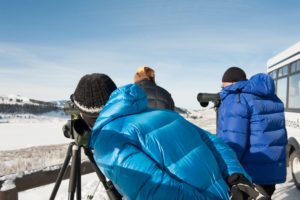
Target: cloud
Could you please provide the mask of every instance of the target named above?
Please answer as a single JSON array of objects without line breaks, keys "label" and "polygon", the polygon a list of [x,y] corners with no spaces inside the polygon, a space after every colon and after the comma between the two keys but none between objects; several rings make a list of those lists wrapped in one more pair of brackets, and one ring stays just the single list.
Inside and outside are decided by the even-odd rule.
[{"label": "cloud", "polygon": [[[46,98],[59,99],[69,96],[82,76],[88,73],[106,73],[115,81],[118,86],[133,82],[133,76],[137,68],[142,65],[148,65],[156,69],[156,82],[171,92],[176,104],[183,107],[194,108],[198,106],[194,96],[199,92],[217,92],[220,88],[220,80],[224,71],[230,66],[235,65],[243,67],[249,76],[259,72],[265,72],[267,59],[273,56],[274,49],[278,49],[278,44],[286,44],[287,40],[276,35],[266,38],[252,37],[250,33],[242,35],[247,39],[229,37],[229,33],[223,37],[215,35],[202,35],[196,31],[192,34],[187,30],[182,30],[173,35],[160,37],[160,34],[147,38],[133,37],[129,36],[125,39],[118,39],[107,41],[98,39],[93,41],[84,41],[71,45],[37,45],[0,42],[0,84],[9,88],[10,93],[21,92],[34,95],[42,100]],[[0,94],[9,90],[1,87]]]},{"label": "cloud", "polygon": [[[228,59],[217,52],[228,52],[232,51],[236,52],[237,46],[218,43],[211,44],[203,39],[198,47],[196,38],[189,37],[189,43],[195,40],[195,45],[188,45],[184,42],[171,43],[177,39],[171,37],[170,40],[159,40],[158,45],[153,45],[153,40],[144,41],[142,45],[146,48],[142,50],[134,48],[139,44],[139,40],[129,40],[126,42],[118,41],[110,47],[105,43],[99,44],[99,42],[81,44],[72,48],[30,45],[25,45],[1,43],[1,57],[10,60],[14,60],[15,65],[6,67],[0,62],[0,84],[5,85],[0,91],[0,93],[22,93],[21,95],[38,98],[42,100],[51,99],[58,99],[69,97],[70,92],[75,88],[78,81],[84,74],[91,73],[106,73],[115,81],[118,86],[133,82],[133,76],[137,68],[142,65],[151,65],[156,71],[156,77],[157,83],[171,92],[177,105],[185,107],[191,106],[198,107],[195,97],[198,92],[216,92],[219,88],[219,81],[225,68],[224,62]],[[117,48],[120,46],[124,48]]]}]

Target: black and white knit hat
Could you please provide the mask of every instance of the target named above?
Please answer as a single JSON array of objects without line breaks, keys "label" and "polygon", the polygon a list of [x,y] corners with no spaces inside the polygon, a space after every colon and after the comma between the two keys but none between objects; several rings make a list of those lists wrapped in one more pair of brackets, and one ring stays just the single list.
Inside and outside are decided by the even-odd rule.
[{"label": "black and white knit hat", "polygon": [[243,81],[247,81],[246,75],[244,71],[240,68],[236,67],[231,67],[227,69],[223,75],[222,80],[222,82],[234,82]]},{"label": "black and white knit hat", "polygon": [[100,112],[103,108],[109,98],[111,93],[117,88],[115,84],[110,78],[110,77],[104,74],[94,73],[92,74],[88,74],[82,77],[79,82],[77,86],[73,95],[73,101],[76,107],[84,114],[88,116],[93,117],[98,116]]}]

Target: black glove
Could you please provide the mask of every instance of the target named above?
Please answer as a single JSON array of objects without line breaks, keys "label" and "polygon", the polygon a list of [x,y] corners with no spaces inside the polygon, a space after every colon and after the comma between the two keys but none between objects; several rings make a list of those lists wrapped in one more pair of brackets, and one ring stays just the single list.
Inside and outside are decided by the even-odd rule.
[{"label": "black glove", "polygon": [[257,186],[259,185],[252,184],[245,178],[243,174],[235,173],[233,174],[227,178],[227,182],[230,188],[231,194],[231,200],[271,200],[271,199],[261,186]]},{"label": "black glove", "polygon": [[63,132],[66,138],[74,139],[74,141],[75,143],[80,146],[86,146],[88,143],[90,132],[90,130],[88,126],[83,119],[79,118],[79,119],[68,120],[67,125],[66,123],[63,127]]},{"label": "black glove", "polygon": [[89,127],[88,126],[82,118],[80,118],[76,119],[68,120],[66,124],[63,127],[63,132],[65,136],[65,137],[69,138],[74,139],[76,134],[83,135],[85,131],[89,131]]}]

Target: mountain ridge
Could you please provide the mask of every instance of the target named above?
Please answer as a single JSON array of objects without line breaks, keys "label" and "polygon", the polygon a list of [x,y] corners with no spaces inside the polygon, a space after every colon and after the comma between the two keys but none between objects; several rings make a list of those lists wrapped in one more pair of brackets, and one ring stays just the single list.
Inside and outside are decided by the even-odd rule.
[{"label": "mountain ridge", "polygon": [[[11,94],[6,96],[0,96],[0,115],[0,119],[4,117],[4,113],[6,116],[11,115],[10,118],[13,118],[17,116],[22,116],[22,115],[26,116],[26,114],[39,115],[43,114],[47,115],[47,113],[54,112],[58,113],[64,117],[63,106],[67,100],[48,101],[43,101],[20,96],[21,95],[15,95]],[[175,107],[174,111],[186,118],[195,119],[199,119],[203,117],[199,112],[205,108],[199,107],[199,109],[188,109],[179,107]],[[212,107],[207,107],[210,108]]]},{"label": "mountain ridge", "polygon": [[40,114],[45,113],[53,111],[58,111],[62,110],[62,107],[58,105],[51,102],[42,101],[20,96],[21,95],[16,95],[10,94],[12,95],[4,96],[0,96],[0,113],[21,113]]}]

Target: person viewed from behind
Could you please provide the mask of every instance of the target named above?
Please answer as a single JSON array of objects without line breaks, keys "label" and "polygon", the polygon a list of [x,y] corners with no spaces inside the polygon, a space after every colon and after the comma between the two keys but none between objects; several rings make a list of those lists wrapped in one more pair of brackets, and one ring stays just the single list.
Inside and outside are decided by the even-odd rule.
[{"label": "person viewed from behind", "polygon": [[248,81],[244,71],[237,67],[231,67],[225,71],[222,80],[222,85],[223,89],[220,93],[221,103],[219,110],[217,135],[221,137],[236,153],[239,160],[247,172],[252,178],[253,182],[262,186],[271,197],[275,189],[275,184],[282,183],[286,181],[286,152],[287,136],[285,126],[284,109],[284,105],[276,95],[274,81],[269,75],[261,73],[254,75]]},{"label": "person viewed from behind", "polygon": [[154,70],[147,66],[143,66],[139,68],[135,74],[134,79],[134,83],[140,86],[148,96],[148,106],[151,108],[158,108],[165,109],[174,110],[174,102],[169,92],[163,88],[157,85],[155,81],[155,74]]},{"label": "person viewed from behind", "polygon": [[[82,114],[83,119],[92,127],[87,147],[94,150],[94,157],[98,167],[113,183],[122,196],[128,199],[146,200],[151,199],[161,200],[170,199],[200,199],[223,200],[230,199],[230,187],[232,192],[231,199],[236,199],[240,195],[247,194],[253,197],[257,196],[261,197],[262,193],[256,191],[251,184],[251,179],[240,164],[231,148],[224,143],[222,139],[205,131],[187,121],[177,113],[164,109],[149,109],[147,96],[141,88],[135,84],[126,85],[116,89],[115,83],[105,74],[88,74],[81,78],[74,92],[73,101]],[[241,192],[243,187],[248,193]],[[95,123],[95,116],[99,116]]]}]

